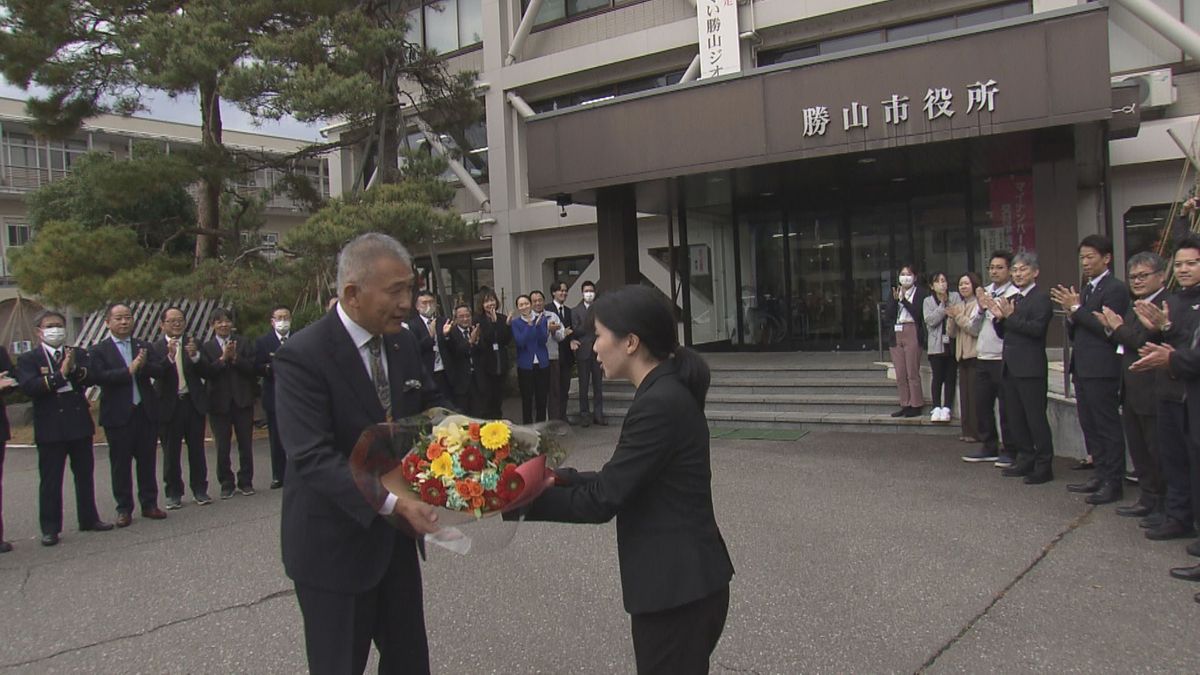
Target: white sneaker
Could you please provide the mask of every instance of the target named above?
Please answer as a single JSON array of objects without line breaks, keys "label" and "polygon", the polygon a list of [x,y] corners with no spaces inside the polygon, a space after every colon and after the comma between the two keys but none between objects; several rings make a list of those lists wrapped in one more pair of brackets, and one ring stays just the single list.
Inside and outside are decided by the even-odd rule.
[{"label": "white sneaker", "polygon": [[930,422],[936,423],[941,421],[941,407],[933,407],[931,413],[930,418]]},{"label": "white sneaker", "polygon": [[943,407],[943,421],[948,422],[952,421],[953,414],[951,407]]},{"label": "white sneaker", "polygon": [[947,422],[950,420],[949,409],[944,407],[940,407],[934,409],[934,416],[932,421],[939,422]]}]

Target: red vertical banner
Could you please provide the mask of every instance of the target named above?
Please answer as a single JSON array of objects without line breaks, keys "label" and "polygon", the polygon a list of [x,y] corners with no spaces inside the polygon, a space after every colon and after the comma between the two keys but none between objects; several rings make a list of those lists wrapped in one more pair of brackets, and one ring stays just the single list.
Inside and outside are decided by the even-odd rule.
[{"label": "red vertical banner", "polygon": [[1036,250],[1036,232],[1034,210],[1032,177],[1028,175],[993,176],[990,181],[990,198],[992,227],[1003,227],[1012,251],[1016,252]]}]

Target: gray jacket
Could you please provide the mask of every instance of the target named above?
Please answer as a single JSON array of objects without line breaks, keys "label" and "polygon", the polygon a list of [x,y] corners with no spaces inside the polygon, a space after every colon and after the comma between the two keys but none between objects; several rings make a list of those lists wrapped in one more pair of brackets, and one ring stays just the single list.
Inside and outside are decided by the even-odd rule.
[{"label": "gray jacket", "polygon": [[[943,338],[947,334],[946,327],[947,321],[946,306],[938,302],[935,294],[931,294],[924,300],[923,315],[927,328],[927,353],[932,356],[945,353],[945,348],[948,346]],[[948,297],[948,305],[962,304],[962,299],[958,292],[950,291]]]}]

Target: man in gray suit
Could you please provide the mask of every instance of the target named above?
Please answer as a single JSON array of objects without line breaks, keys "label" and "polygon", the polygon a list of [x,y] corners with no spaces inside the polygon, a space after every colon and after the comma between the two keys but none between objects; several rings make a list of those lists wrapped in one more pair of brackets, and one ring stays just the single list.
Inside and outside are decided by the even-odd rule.
[{"label": "man in gray suit", "polygon": [[[582,426],[589,427],[594,418],[596,425],[607,426],[603,413],[602,370],[594,355],[593,348],[595,333],[591,315],[591,307],[595,299],[595,284],[591,281],[584,281],[582,285],[583,300],[572,312],[572,339],[570,345],[577,363],[579,378],[580,422]],[[594,401],[594,417],[589,405],[589,383],[592,389]]]}]

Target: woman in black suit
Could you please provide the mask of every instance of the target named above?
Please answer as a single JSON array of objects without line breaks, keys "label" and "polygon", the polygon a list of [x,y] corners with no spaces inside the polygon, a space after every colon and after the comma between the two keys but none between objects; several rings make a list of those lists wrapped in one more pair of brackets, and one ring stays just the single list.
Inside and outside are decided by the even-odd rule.
[{"label": "woman in black suit", "polygon": [[649,287],[629,286],[599,297],[592,310],[596,336],[594,350],[606,379],[627,379],[637,388],[613,456],[599,472],[580,473],[572,469],[556,470],[553,484],[531,505],[526,518],[532,520],[603,524],[616,516],[618,548],[625,610],[629,611],[638,673],[707,673],[710,655],[720,638],[728,611],[732,564],[715,519],[712,501],[709,432],[703,408],[711,376],[707,365],[695,352],[676,344],[676,324],[666,298]]},{"label": "woman in black suit", "polygon": [[509,367],[507,347],[512,339],[508,316],[498,312],[499,302],[495,293],[485,289],[477,295],[475,323],[479,326],[479,338],[475,348],[475,367],[476,389],[480,400],[476,410],[481,417],[499,419],[503,416],[502,403],[505,377]]}]

